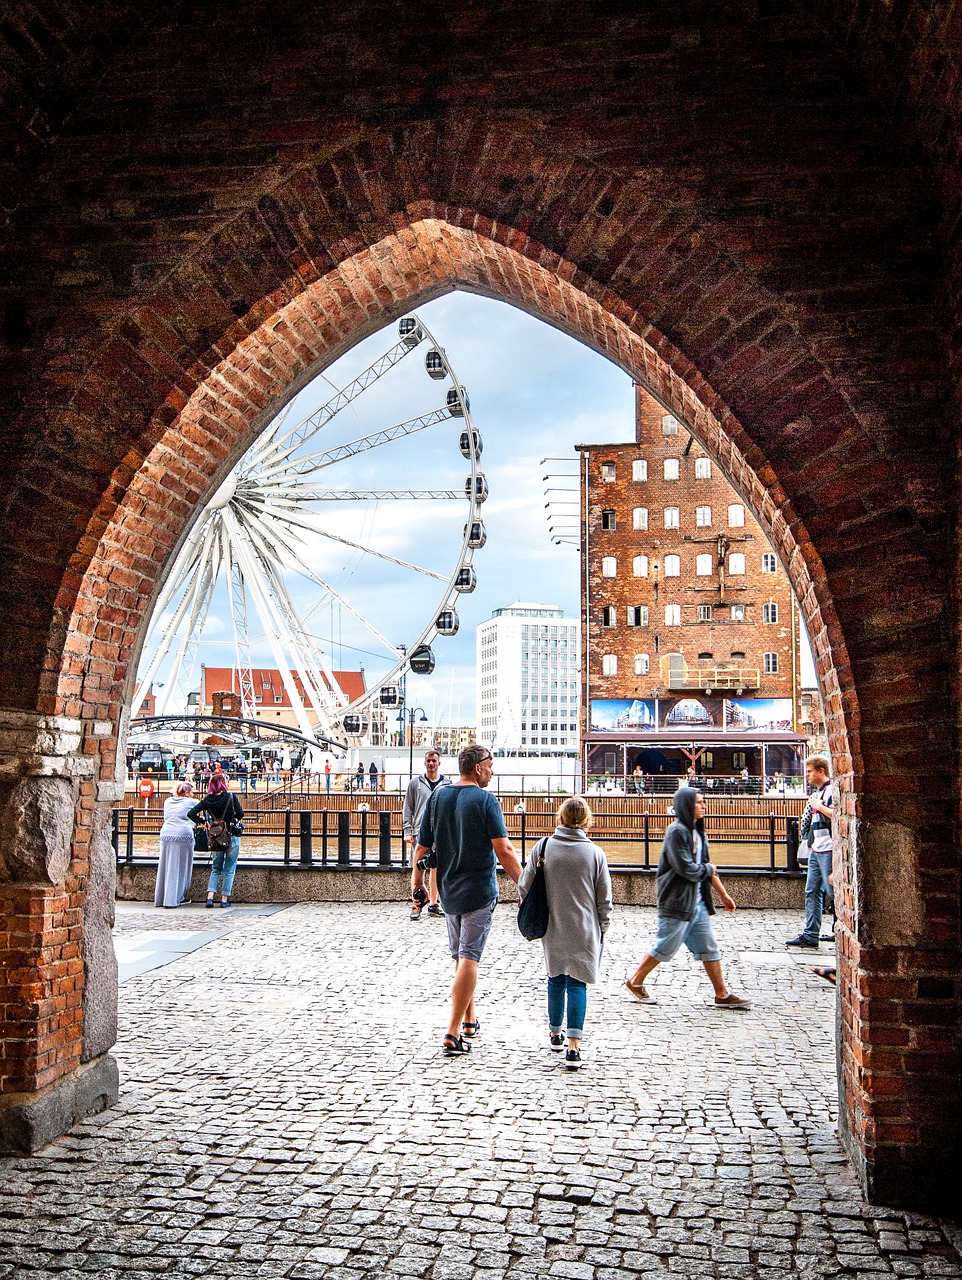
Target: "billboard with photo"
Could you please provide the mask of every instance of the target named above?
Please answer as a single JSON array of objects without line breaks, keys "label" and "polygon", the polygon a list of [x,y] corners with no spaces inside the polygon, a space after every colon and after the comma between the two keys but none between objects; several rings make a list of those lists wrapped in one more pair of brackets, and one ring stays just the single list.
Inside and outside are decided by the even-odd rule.
[{"label": "billboard with photo", "polygon": [[726,706],[725,728],[730,731],[763,732],[793,729],[791,699],[771,699],[745,698],[743,699],[727,699]]},{"label": "billboard with photo", "polygon": [[725,723],[724,710],[724,701],[719,698],[711,698],[696,696],[686,696],[658,699],[658,722],[661,729],[722,729]]},{"label": "billboard with photo", "polygon": [[656,706],[654,701],[622,699],[591,699],[590,729],[594,731],[654,731],[656,727]]}]

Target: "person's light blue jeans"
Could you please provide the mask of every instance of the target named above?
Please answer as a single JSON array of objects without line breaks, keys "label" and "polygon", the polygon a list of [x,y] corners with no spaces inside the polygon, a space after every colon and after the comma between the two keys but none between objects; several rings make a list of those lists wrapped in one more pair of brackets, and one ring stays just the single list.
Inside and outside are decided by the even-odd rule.
[{"label": "person's light blue jeans", "polygon": [[230,897],[240,850],[240,836],[232,836],[228,850],[214,852],[212,856],[212,866],[208,882],[207,891],[208,895],[214,894],[217,890],[218,881],[223,874],[223,880],[221,890],[223,896]]},{"label": "person's light blue jeans", "polygon": [[564,1017],[567,1004],[567,1024],[566,1033],[569,1038],[581,1040],[586,1012],[587,989],[586,984],[565,974],[547,977],[549,1031],[553,1034],[562,1034]]},{"label": "person's light blue jeans", "polygon": [[821,931],[824,897],[832,894],[832,888],[829,882],[832,866],[832,851],[817,853],[810,850],[806,883],[806,918],[802,937],[809,942],[818,943]]}]

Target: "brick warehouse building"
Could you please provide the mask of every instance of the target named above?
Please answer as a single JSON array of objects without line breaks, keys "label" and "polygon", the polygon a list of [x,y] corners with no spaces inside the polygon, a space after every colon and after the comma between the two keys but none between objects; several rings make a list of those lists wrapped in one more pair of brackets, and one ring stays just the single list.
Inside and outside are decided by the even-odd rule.
[{"label": "brick warehouse building", "polygon": [[761,527],[682,422],[662,408],[643,387],[635,387],[635,443],[580,445],[583,672],[583,769],[587,776],[640,774],[668,787],[691,768],[711,787],[747,771],[751,790],[769,775],[800,775],[804,738],[799,732],[800,663],[798,610],[791,585]]},{"label": "brick warehouse building", "polygon": [[122,778],[124,715],[152,602],[192,517],[279,406],[355,341],[427,299],[460,287],[503,299],[555,324],[613,360],[683,422],[733,482],[788,569],[813,646],[837,782],[838,1028],[839,1132],[872,1200],[930,1207],[950,1202],[959,1164],[960,1017],[959,464],[962,333],[962,7],[909,0],[658,5],[499,0],[411,15],[379,0],[318,14],[287,2],[197,6],[29,0],[5,7],[0,33],[3,427],[0,710],[1,1130],[6,1145],[31,1150],[115,1096],[116,971],[111,942],[114,870],[107,821]]}]

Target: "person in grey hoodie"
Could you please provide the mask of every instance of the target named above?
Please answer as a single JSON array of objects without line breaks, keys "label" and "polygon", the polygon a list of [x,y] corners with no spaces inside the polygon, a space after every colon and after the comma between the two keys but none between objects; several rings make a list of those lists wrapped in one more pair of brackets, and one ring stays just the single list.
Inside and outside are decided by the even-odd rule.
[{"label": "person in grey hoodie", "polygon": [[[583,797],[576,795],[565,800],[557,814],[558,827],[544,846],[544,874],[549,913],[547,932],[542,940],[548,977],[549,1045],[554,1052],[566,1048],[562,1027],[566,1007],[567,1048],[564,1063],[567,1069],[578,1069],[582,1065],[580,1051],[587,1001],[587,985],[599,981],[603,939],[613,910],[611,881],[604,853],[585,833],[592,823],[592,812]],[[536,874],[537,858],[529,859],[518,885],[522,897],[528,892]]]},{"label": "person in grey hoodie", "polygon": [[694,957],[702,962],[714,990],[716,1007],[743,1011],[751,1007],[750,1001],[729,991],[724,980],[718,946],[710,918],[715,912],[709,887],[714,887],[725,911],[734,911],[736,904],[725,889],[708,857],[708,843],[704,833],[705,802],[700,792],[688,786],[681,786],[673,798],[674,820],[667,829],[657,872],[657,933],[649,951],[625,985],[636,1000],[643,1003],[656,1003],[643,983],[658,964],[671,959],[682,945],[686,945]]}]

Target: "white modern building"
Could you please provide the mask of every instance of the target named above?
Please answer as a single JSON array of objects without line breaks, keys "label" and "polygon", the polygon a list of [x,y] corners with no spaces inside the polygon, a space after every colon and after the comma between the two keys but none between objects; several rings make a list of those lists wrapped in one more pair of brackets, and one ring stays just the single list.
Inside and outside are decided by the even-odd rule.
[{"label": "white modern building", "polygon": [[494,752],[551,756],[579,752],[580,648],[580,621],[565,617],[559,606],[534,602],[519,602],[494,611],[491,618],[477,627],[477,675],[478,740]]}]

